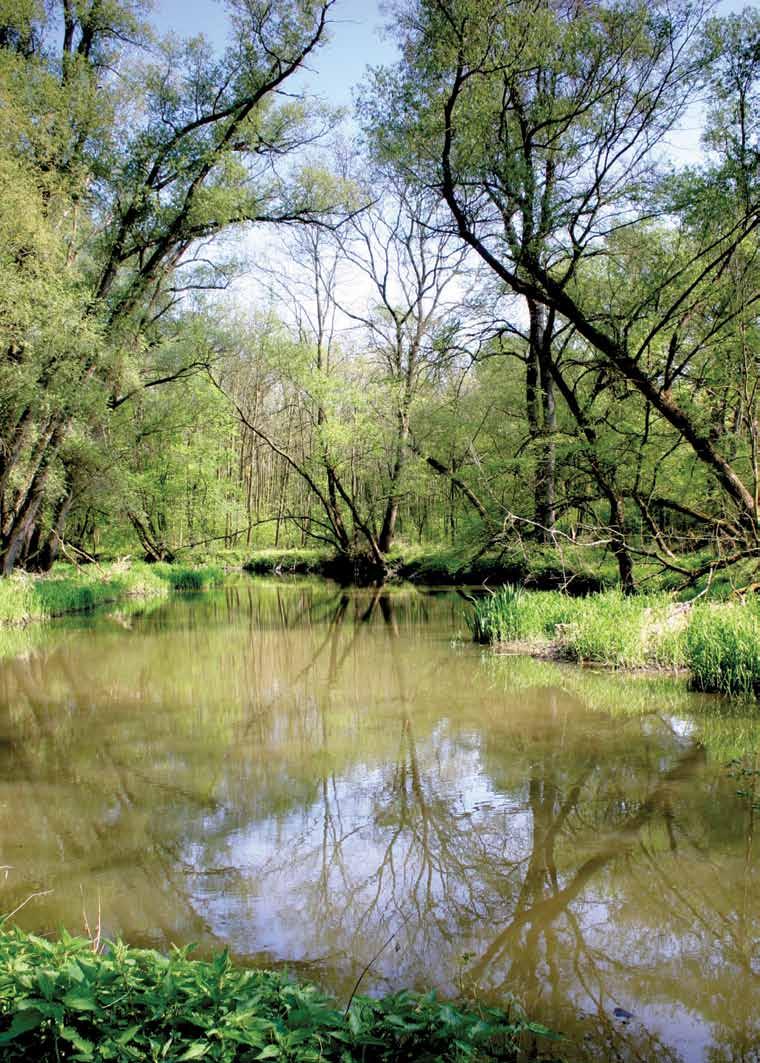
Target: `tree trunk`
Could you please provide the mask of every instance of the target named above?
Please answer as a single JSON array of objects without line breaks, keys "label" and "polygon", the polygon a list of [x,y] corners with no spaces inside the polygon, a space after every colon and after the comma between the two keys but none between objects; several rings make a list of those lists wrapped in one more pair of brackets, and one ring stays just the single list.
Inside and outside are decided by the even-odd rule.
[{"label": "tree trunk", "polygon": [[530,322],[528,358],[526,369],[526,411],[531,438],[538,444],[538,457],[536,461],[534,480],[534,516],[538,538],[547,543],[552,541],[556,521],[555,506],[555,446],[553,437],[556,430],[556,409],[551,368],[551,350],[553,327],[553,314],[548,314],[543,305],[528,299]]},{"label": "tree trunk", "polygon": [[399,426],[393,466],[391,472],[388,497],[381,530],[378,540],[378,545],[382,554],[387,554],[393,542],[399,510],[400,501],[398,489],[405,462],[407,442],[409,434],[409,421],[406,409],[400,411],[398,416]]}]

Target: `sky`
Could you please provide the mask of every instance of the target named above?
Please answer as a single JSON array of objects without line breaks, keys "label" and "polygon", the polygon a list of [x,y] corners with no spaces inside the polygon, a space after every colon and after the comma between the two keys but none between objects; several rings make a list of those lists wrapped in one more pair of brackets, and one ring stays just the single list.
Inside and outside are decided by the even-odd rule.
[{"label": "sky", "polygon": [[[396,55],[395,46],[383,37],[384,16],[380,14],[378,0],[337,0],[332,13],[332,40],[317,53],[310,65],[312,88],[335,105],[350,107],[352,100],[352,88],[362,79],[366,66],[393,62]],[[223,48],[226,34],[226,15],[223,3],[218,0],[156,0],[151,20],[159,30],[185,36],[204,34],[216,48]]]}]

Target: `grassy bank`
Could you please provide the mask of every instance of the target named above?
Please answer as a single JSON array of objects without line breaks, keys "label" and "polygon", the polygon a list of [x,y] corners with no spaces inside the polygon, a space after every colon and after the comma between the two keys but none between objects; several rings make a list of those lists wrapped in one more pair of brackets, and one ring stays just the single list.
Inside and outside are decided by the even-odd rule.
[{"label": "grassy bank", "polygon": [[578,599],[559,592],[531,592],[508,586],[473,603],[469,621],[474,640],[478,642],[581,662],[586,661],[618,668],[687,669],[693,686],[700,690],[729,694],[760,695],[760,608],[754,598],[745,603],[707,602],[679,603],[666,594],[625,597],[615,590]]},{"label": "grassy bank", "polygon": [[221,568],[213,566],[197,567],[161,564],[149,565],[142,562],[118,562],[104,566],[91,565],[78,569],[70,565],[56,565],[50,575],[36,576],[21,573],[0,579],[0,625],[19,624],[93,609],[97,606],[133,598],[147,598],[165,596],[172,590],[202,590],[220,581],[224,574]]},{"label": "grassy bank", "polygon": [[238,1063],[259,1060],[279,1060],[297,1063],[417,1060],[464,1061],[517,1060],[519,1041],[550,1033],[542,1027],[493,1009],[461,1010],[430,995],[399,993],[376,1000],[356,995],[344,1010],[310,984],[295,984],[279,973],[236,969],[224,953],[211,962],[192,960],[185,949],[167,957],[153,951],[133,949],[120,943],[96,953],[91,941],[63,935],[53,942],[13,929],[0,931],[0,1052],[3,1060],[59,1063],[60,1059],[133,1061],[160,1060],[170,1063],[200,1059]]},{"label": "grassy bank", "polygon": [[547,590],[567,587],[574,594],[588,593],[614,587],[617,575],[616,567],[600,554],[589,553],[589,549],[571,546],[560,551],[535,545],[528,550],[521,548],[506,549],[478,556],[477,551],[442,547],[401,547],[390,557],[396,577],[413,582],[442,585],[483,584],[494,586],[506,583],[525,586],[538,590]]},{"label": "grassy bank", "polygon": [[326,551],[311,549],[273,549],[261,549],[250,554],[242,565],[243,570],[254,575],[326,575],[333,555]]},{"label": "grassy bank", "polygon": [[[616,568],[600,559],[589,558],[588,550],[567,550],[561,556],[555,551],[538,547],[529,551],[503,551],[478,557],[473,550],[436,546],[407,546],[396,547],[388,558],[389,577],[391,581],[443,586],[510,583],[521,584],[539,589],[568,587],[575,593],[588,593],[615,586]],[[346,561],[335,557],[330,551],[313,549],[265,549],[252,552],[242,563],[243,570],[256,575],[317,575],[351,581],[351,567]]]}]

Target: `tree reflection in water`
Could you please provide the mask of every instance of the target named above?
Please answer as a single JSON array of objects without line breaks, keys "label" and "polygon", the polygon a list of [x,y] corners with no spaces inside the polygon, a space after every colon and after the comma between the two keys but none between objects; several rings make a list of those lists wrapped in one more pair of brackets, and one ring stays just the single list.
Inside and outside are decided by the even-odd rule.
[{"label": "tree reflection in water", "polygon": [[[12,865],[1,902],[6,911],[34,888],[55,890],[22,913],[26,926],[81,925],[82,902],[101,903],[110,932],[153,944],[197,940],[207,949],[225,943],[249,962],[287,962],[346,994],[364,966],[396,932],[367,975],[367,987],[428,986],[501,1000],[511,992],[536,1016],[566,1032],[590,1059],[747,1061],[758,1058],[760,894],[753,850],[755,815],[723,768],[730,755],[757,747],[758,730],[751,720],[705,714],[706,700],[692,697],[678,684],[597,676],[557,665],[487,656],[450,638],[463,624],[459,598],[397,592],[354,593],[315,585],[258,585],[246,582],[207,598],[167,603],[149,614],[60,629],[28,655],[0,663],[3,864]],[[615,1017],[616,1007],[634,1014],[629,1021]]]}]

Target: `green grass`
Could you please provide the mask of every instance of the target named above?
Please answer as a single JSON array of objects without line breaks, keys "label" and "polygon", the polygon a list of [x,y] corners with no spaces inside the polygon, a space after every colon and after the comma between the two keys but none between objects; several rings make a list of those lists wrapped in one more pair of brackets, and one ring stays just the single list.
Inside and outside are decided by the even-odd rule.
[{"label": "green grass", "polygon": [[693,684],[697,689],[735,695],[760,695],[760,610],[755,602],[744,604],[703,605],[695,608],[686,633],[686,656]]},{"label": "green grass", "polygon": [[72,613],[88,611],[98,606],[135,598],[165,597],[171,590],[204,590],[223,581],[225,571],[217,566],[194,567],[179,565],[158,564],[150,565],[143,562],[117,562],[106,566],[90,565],[79,569],[67,564],[56,565],[50,575],[33,576],[22,573],[0,579],[0,625],[28,623],[33,620],[43,620]]},{"label": "green grass", "polygon": [[579,600],[557,592],[528,591],[511,586],[507,586],[474,602],[470,628],[476,641],[484,644],[517,641],[549,640],[555,638],[557,625],[569,623],[577,613]]},{"label": "green grass", "polygon": [[587,661],[619,668],[688,668],[692,686],[699,690],[731,695],[760,695],[760,608],[753,598],[745,604],[720,602],[698,603],[689,608],[665,594],[625,596],[614,590],[577,599],[558,592],[530,592],[510,586],[475,601],[468,621],[474,640],[484,644],[525,643],[527,649],[537,642],[562,657],[576,661]]},{"label": "green grass", "polygon": [[331,559],[331,554],[323,550],[301,548],[297,549],[273,549],[257,550],[250,554],[242,567],[247,572],[258,575],[287,574],[320,574]]},{"label": "green grass", "polygon": [[183,591],[201,591],[223,582],[225,575],[224,570],[218,566],[208,565],[197,567],[183,565],[162,563],[153,566],[157,576],[161,579],[165,579],[174,590]]},{"label": "green grass", "polygon": [[609,591],[578,599],[559,592],[532,592],[517,588],[506,587],[475,602],[470,619],[471,630],[476,641],[487,644],[521,641],[553,642],[562,656],[578,661],[590,661],[620,667],[643,667],[654,664],[676,668],[683,663],[683,635],[680,623],[668,621],[672,603],[665,595],[627,597],[616,591]]},{"label": "green grass", "polygon": [[131,597],[161,596],[167,593],[167,584],[145,564],[114,564],[104,568],[92,566],[77,572],[70,566],[58,566],[50,576],[38,577],[20,574],[0,579],[0,624],[25,623],[31,620],[42,620],[74,612],[87,611],[99,605]]},{"label": "green grass", "polygon": [[621,668],[665,667],[674,668],[684,666],[684,636],[685,618],[673,612],[673,601],[665,595],[645,595],[629,597],[613,591],[578,600],[576,614],[561,635],[563,645],[571,659],[605,664]]},{"label": "green grass", "polygon": [[552,1035],[543,1027],[489,1007],[463,1010],[437,1000],[433,994],[396,993],[376,1000],[357,995],[344,1010],[310,984],[296,984],[280,973],[235,968],[225,953],[208,963],[189,958],[187,950],[176,950],[170,957],[116,943],[103,954],[94,953],[91,941],[63,934],[54,942],[13,929],[0,931],[0,1047],[3,1060],[58,1063],[62,1060],[164,1061],[170,1063],[200,1059],[222,1063],[247,1063],[254,1060],[278,1060],[296,1063],[358,1063],[362,1061],[466,1061],[517,1060],[520,1039]]}]

